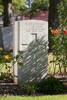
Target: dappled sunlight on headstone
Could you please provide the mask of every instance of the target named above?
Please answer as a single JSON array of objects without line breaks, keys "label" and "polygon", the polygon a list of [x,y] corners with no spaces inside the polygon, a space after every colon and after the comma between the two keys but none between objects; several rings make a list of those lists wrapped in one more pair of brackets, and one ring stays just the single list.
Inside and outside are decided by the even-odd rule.
[{"label": "dappled sunlight on headstone", "polygon": [[14,50],[14,55],[15,57],[18,53],[18,51],[23,51],[23,59],[20,59],[20,61],[24,63],[24,64],[23,68],[22,66],[18,66],[17,63],[14,65],[14,75],[17,76],[18,74],[18,78],[14,77],[16,78],[15,79],[16,82],[17,80],[18,79],[18,82],[21,83],[34,80],[40,80],[45,77],[46,77],[48,69],[48,22],[44,21],[36,20],[26,20],[22,21],[18,21],[15,23],[14,38],[14,47],[13,52]]},{"label": "dappled sunlight on headstone", "polygon": [[48,59],[48,42],[46,41],[42,38],[38,39],[36,42],[35,40],[31,42],[27,48],[27,49],[24,50],[22,56],[23,54],[23,59],[20,59],[20,61],[24,63],[24,66],[22,67],[19,66],[19,76],[18,76],[20,81],[26,82],[29,81],[36,80],[40,80],[46,76],[47,74]]}]

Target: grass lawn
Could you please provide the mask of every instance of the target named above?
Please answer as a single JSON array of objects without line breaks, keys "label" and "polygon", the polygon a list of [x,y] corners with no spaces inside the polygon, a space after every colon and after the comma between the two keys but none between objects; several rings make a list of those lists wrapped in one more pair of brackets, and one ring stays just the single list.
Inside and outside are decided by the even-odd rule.
[{"label": "grass lawn", "polygon": [[67,100],[67,95],[58,95],[54,96],[45,96],[33,97],[16,97],[18,96],[14,97],[0,97],[0,100]]}]

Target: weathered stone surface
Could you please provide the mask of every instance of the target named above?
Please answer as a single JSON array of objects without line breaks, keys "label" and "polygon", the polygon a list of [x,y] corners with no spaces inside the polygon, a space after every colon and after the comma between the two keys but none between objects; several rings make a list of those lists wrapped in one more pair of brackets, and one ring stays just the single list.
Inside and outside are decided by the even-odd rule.
[{"label": "weathered stone surface", "polygon": [[[23,51],[23,59],[20,59],[22,63],[23,61],[24,65],[23,67],[19,66],[18,67],[18,79],[19,83],[21,83],[34,80],[40,80],[46,76],[47,75],[48,63],[48,22],[36,20],[26,20],[24,21],[16,22],[15,25],[15,30],[14,39],[15,37],[14,46],[15,44],[14,51],[14,55],[16,55],[20,49],[20,51]],[[15,70],[15,74],[17,75],[16,70],[17,72],[17,66],[18,65],[14,66]]]},{"label": "weathered stone surface", "polygon": [[9,27],[2,27],[1,31],[2,29],[2,36],[3,46],[5,50],[13,50],[13,27],[11,26]]}]

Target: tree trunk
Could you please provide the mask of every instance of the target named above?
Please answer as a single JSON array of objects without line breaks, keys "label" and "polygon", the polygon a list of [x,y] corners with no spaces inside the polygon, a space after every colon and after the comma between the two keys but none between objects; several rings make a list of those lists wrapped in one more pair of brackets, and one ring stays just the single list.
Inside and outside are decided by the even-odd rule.
[{"label": "tree trunk", "polygon": [[64,67],[64,73],[66,73],[66,67]]},{"label": "tree trunk", "polygon": [[7,26],[11,25],[12,23],[12,0],[3,0],[4,12],[4,19],[3,17],[4,25],[3,23],[4,27]]},{"label": "tree trunk", "polygon": [[[58,6],[61,2],[61,0],[49,0],[49,6],[50,4],[49,9],[49,21],[48,19],[49,24],[49,28],[52,27],[53,29],[57,29],[60,24],[59,18],[58,7]],[[50,29],[49,30],[49,49],[52,50],[51,48],[53,43],[53,41],[51,37],[52,37],[52,35]]]}]

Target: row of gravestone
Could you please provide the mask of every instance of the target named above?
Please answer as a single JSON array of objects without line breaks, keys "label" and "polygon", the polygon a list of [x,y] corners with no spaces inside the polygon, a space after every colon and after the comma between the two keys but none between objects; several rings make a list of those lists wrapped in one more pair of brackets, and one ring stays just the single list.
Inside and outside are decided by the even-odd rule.
[{"label": "row of gravestone", "polygon": [[17,55],[19,50],[22,51],[23,51],[23,59],[20,60],[24,63],[24,66],[22,67],[18,67],[18,66],[16,63],[14,66],[14,75],[17,76],[18,74],[18,77],[15,77],[15,81],[16,83],[18,79],[19,83],[26,82],[32,80],[37,80],[35,79],[39,80],[43,78],[47,75],[48,57],[48,51],[47,53],[48,49],[48,22],[43,21],[31,20],[27,20],[23,21],[19,21],[15,22],[15,25],[14,26],[6,27],[1,29],[2,31],[2,35],[3,45],[5,50],[13,50],[14,54],[15,57]]}]

